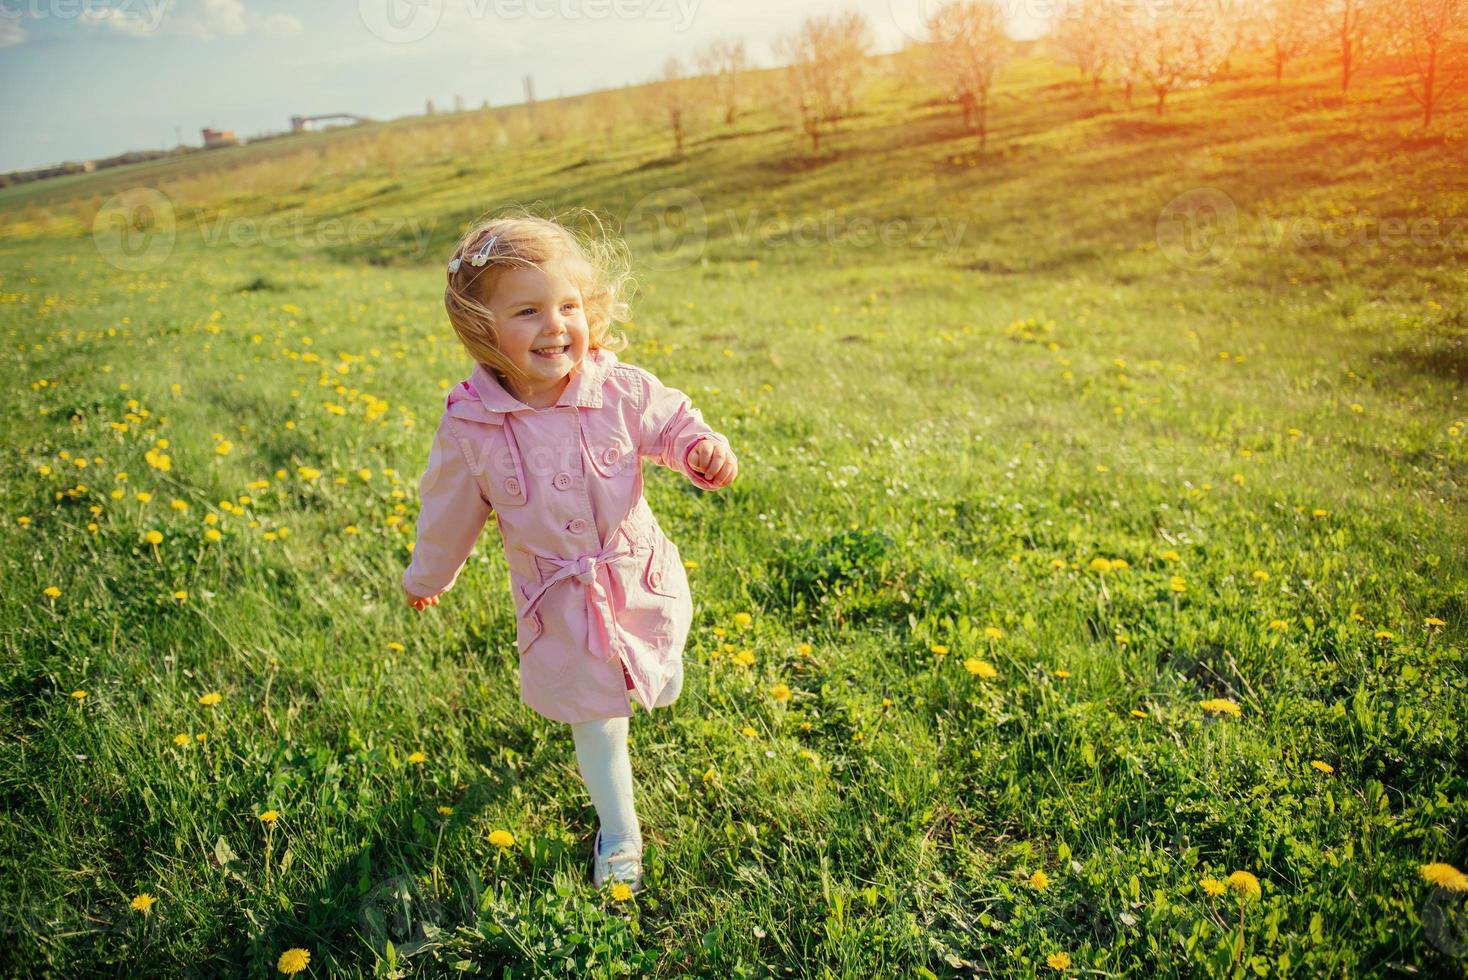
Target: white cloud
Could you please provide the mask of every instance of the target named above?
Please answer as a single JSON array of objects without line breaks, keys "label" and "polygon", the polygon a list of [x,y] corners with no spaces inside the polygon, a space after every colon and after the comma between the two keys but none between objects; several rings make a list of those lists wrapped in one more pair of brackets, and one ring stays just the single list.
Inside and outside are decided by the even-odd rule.
[{"label": "white cloud", "polygon": [[85,23],[105,28],[127,37],[147,37],[161,34],[180,35],[204,41],[256,32],[274,36],[296,35],[304,29],[297,17],[286,14],[263,15],[248,10],[242,0],[193,0],[185,5],[184,0],[134,0],[117,6],[89,11],[82,16]]}]

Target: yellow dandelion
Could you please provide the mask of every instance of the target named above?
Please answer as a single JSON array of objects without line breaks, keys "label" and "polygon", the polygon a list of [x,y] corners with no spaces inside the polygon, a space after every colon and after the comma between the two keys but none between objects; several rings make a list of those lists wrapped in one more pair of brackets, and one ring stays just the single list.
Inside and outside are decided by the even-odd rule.
[{"label": "yellow dandelion", "polygon": [[1054,671],[1054,675],[1058,678],[1065,679],[1071,677],[1071,672],[1064,669],[1058,669]]},{"label": "yellow dandelion", "polygon": [[144,892],[134,897],[131,901],[130,905],[132,909],[137,911],[145,916],[150,914],[151,909],[157,900],[155,896],[150,893]]},{"label": "yellow dandelion", "polygon": [[1201,878],[1199,884],[1208,895],[1212,897],[1217,897],[1222,895],[1226,892],[1227,888],[1226,884],[1222,881],[1211,877]]},{"label": "yellow dandelion", "polygon": [[1057,952],[1048,955],[1046,961],[1048,966],[1058,971],[1063,971],[1067,969],[1071,966],[1072,960],[1068,953],[1062,952]]},{"label": "yellow dandelion", "polygon": [[503,849],[507,849],[514,845],[515,839],[512,833],[507,830],[501,829],[496,829],[489,834],[488,839],[490,844]]},{"label": "yellow dandelion", "polygon": [[812,645],[808,643],[802,643],[798,645],[797,650],[798,654],[803,657],[809,657],[812,655],[813,649]]},{"label": "yellow dandelion", "polygon": [[55,586],[49,586],[43,589],[43,595],[52,599],[58,598],[61,594],[61,590]]},{"label": "yellow dandelion", "polygon": [[436,809],[438,814],[442,816],[449,816],[454,812],[452,807],[445,805],[439,805]]},{"label": "yellow dandelion", "polygon": [[392,641],[387,644],[387,648],[395,652],[401,652],[405,651],[405,645],[396,641]]},{"label": "yellow dandelion", "polygon": [[624,902],[628,901],[632,898],[633,894],[631,887],[625,882],[619,882],[613,884],[610,890],[610,895],[613,900],[620,902]]},{"label": "yellow dandelion", "polygon": [[740,730],[743,735],[749,738],[755,738],[758,736],[758,732],[751,726],[743,726]]},{"label": "yellow dandelion", "polygon": [[783,702],[789,700],[791,696],[791,690],[785,683],[781,682],[772,686],[770,690],[771,696],[777,701]]},{"label": "yellow dandelion", "polygon": [[280,973],[290,975],[301,972],[306,969],[310,959],[310,952],[303,948],[292,948],[283,952],[277,960],[277,969]]},{"label": "yellow dandelion", "polygon": [[964,667],[973,675],[986,679],[992,679],[997,677],[997,672],[993,666],[987,661],[975,658],[967,658],[964,662]]},{"label": "yellow dandelion", "polygon": [[187,601],[189,595],[187,591],[183,590],[178,590],[173,593],[173,598],[180,603]]},{"label": "yellow dandelion", "polygon": [[1317,518],[1322,518],[1328,515],[1328,511],[1322,508],[1316,508],[1312,510],[1312,517]]},{"label": "yellow dandelion", "polygon": [[70,696],[74,699],[79,701],[85,699],[88,695],[88,691],[81,689],[73,690]]},{"label": "yellow dandelion", "polygon": [[173,743],[177,746],[183,747],[191,742],[191,736],[186,733],[178,733],[173,738]]},{"label": "yellow dandelion", "polygon": [[156,530],[149,530],[145,535],[145,541],[150,544],[155,546],[159,544],[163,541],[163,534]]},{"label": "yellow dandelion", "polygon": [[948,654],[951,650],[947,645],[937,644],[930,645],[930,652],[936,655],[941,656]]},{"label": "yellow dandelion", "polygon": [[1003,632],[997,627],[990,625],[985,627],[984,631],[986,638],[993,639],[998,639],[1003,636]]},{"label": "yellow dandelion", "polygon": [[1287,620],[1281,619],[1274,619],[1269,622],[1268,627],[1271,629],[1278,631],[1283,631],[1288,628],[1288,624]]},{"label": "yellow dandelion", "polygon": [[1446,621],[1436,616],[1430,616],[1425,619],[1425,625],[1432,627],[1442,627],[1446,625]]},{"label": "yellow dandelion", "polygon": [[1334,767],[1324,761],[1318,760],[1311,760],[1310,766],[1319,771],[1327,775],[1335,773]]},{"label": "yellow dandelion", "polygon": [[742,629],[747,629],[752,625],[753,619],[750,613],[744,612],[740,612],[733,615],[733,620],[736,626]]},{"label": "yellow dandelion", "polygon": [[1172,576],[1169,582],[1169,587],[1172,592],[1177,593],[1181,593],[1185,591],[1186,587],[1186,583],[1182,576]]},{"label": "yellow dandelion", "polygon": [[1176,562],[1181,560],[1178,552],[1174,550],[1166,550],[1160,556],[1163,560],[1168,561]]},{"label": "yellow dandelion", "polygon": [[211,527],[206,530],[204,534],[205,539],[211,542],[217,542],[223,537],[220,531]]},{"label": "yellow dandelion", "polygon": [[1135,717],[1144,719],[1148,717],[1148,715],[1145,711],[1138,709],[1131,709],[1130,714]]},{"label": "yellow dandelion", "polygon": [[138,502],[145,503],[151,502],[152,494],[146,491],[140,491],[135,494],[135,498]]},{"label": "yellow dandelion", "polygon": [[1046,890],[1050,884],[1050,879],[1043,870],[1038,870],[1029,876],[1028,881],[1031,887],[1041,891]]},{"label": "yellow dandelion", "polygon": [[269,809],[258,814],[258,819],[263,823],[269,825],[273,825],[278,819],[280,815],[275,809]]},{"label": "yellow dandelion", "polygon": [[414,765],[422,765],[426,763],[427,757],[423,751],[414,751],[405,758],[407,762]]},{"label": "yellow dandelion", "polygon": [[181,499],[175,498],[170,501],[170,506],[172,509],[181,511],[188,509],[188,503]]},{"label": "yellow dandelion", "polygon": [[751,650],[747,649],[742,649],[731,658],[732,662],[741,667],[749,667],[755,663],[755,656]]},{"label": "yellow dandelion", "polygon": [[218,704],[222,699],[222,695],[216,691],[210,691],[199,696],[197,700],[200,705],[211,706]]},{"label": "yellow dandelion", "polygon": [[1098,557],[1091,560],[1089,567],[1093,570],[1103,573],[1111,571],[1112,567],[1112,563],[1107,559],[1103,557]]},{"label": "yellow dandelion", "polygon": [[1259,882],[1256,876],[1249,872],[1238,870],[1231,873],[1227,879],[1228,885],[1241,895],[1246,897],[1259,898],[1261,894]]},{"label": "yellow dandelion", "polygon": [[1202,709],[1213,714],[1228,714],[1234,717],[1241,717],[1241,709],[1239,705],[1231,700],[1223,698],[1201,700],[1199,704]]},{"label": "yellow dandelion", "polygon": [[702,780],[705,782],[713,781],[717,775],[715,768],[711,765],[702,775]]},{"label": "yellow dandelion", "polygon": [[1420,866],[1419,872],[1424,879],[1432,883],[1456,892],[1468,891],[1468,876],[1450,864],[1436,862]]},{"label": "yellow dandelion", "polygon": [[1378,639],[1390,639],[1394,638],[1394,633],[1391,631],[1382,629],[1384,630],[1378,630],[1374,632],[1374,637]]},{"label": "yellow dandelion", "polygon": [[1255,570],[1252,574],[1253,578],[1258,581],[1267,581],[1270,577],[1269,573],[1263,570]]}]

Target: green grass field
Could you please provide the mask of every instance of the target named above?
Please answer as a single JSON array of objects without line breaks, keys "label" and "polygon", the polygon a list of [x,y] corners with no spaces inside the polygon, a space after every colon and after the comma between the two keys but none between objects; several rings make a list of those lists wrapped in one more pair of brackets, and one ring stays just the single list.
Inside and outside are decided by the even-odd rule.
[{"label": "green grass field", "polygon": [[[1056,976],[1060,971],[1115,976],[1459,976],[1468,968],[1466,894],[1424,879],[1424,864],[1468,865],[1465,632],[1468,621],[1468,227],[1467,110],[1417,132],[1415,106],[1386,78],[1365,77],[1345,100],[1326,63],[1275,86],[1252,64],[1212,88],[1175,95],[1161,118],[1033,54],[1000,77],[987,153],[930,94],[885,78],[814,158],[791,127],[764,111],[695,134],[679,160],[666,133],[643,123],[536,142],[510,109],[244,148],[138,173],[176,230],[166,257],[143,269],[92,221],[127,173],[9,189],[0,202],[0,324],[6,343],[0,782],[6,975],[273,976],[282,951],[307,949],[310,976]],[[690,564],[696,609],[681,700],[631,722],[647,889],[630,903],[592,892],[587,861],[597,819],[578,775],[569,730],[520,704],[507,570],[492,525],[443,605],[417,616],[401,600],[420,475],[446,387],[469,373],[442,309],[443,261],[467,221],[504,204],[590,208],[627,231],[642,283],[624,357],[688,392],[741,456],[740,480],[715,495],[648,467],[648,500]],[[1233,213],[1197,245],[1168,203],[1182,193]],[[647,218],[680,204],[671,241]]]}]

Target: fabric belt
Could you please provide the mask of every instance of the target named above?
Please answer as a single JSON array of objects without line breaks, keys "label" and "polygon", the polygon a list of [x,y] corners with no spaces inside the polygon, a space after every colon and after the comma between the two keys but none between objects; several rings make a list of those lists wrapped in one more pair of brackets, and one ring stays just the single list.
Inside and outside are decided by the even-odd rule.
[{"label": "fabric belt", "polygon": [[600,661],[611,662],[618,656],[614,639],[619,633],[606,585],[609,564],[631,558],[635,552],[621,528],[614,535],[615,545],[608,546],[599,551],[568,559],[553,555],[531,552],[537,559],[543,559],[556,567],[556,571],[542,582],[530,597],[522,615],[529,617],[533,615],[546,591],[562,580],[574,577],[583,585],[588,623],[588,647],[591,655]]}]

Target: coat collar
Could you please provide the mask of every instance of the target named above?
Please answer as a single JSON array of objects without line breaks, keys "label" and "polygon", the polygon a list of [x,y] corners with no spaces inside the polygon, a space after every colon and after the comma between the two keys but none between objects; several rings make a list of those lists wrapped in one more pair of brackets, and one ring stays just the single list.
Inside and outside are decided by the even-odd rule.
[{"label": "coat collar", "polygon": [[[614,352],[604,349],[589,349],[581,364],[574,371],[565,389],[553,407],[571,406],[597,408],[602,406],[602,391],[608,375],[618,361]],[[477,363],[467,383],[469,391],[477,394],[479,403],[491,413],[509,413],[535,410],[508,392],[493,373],[481,363]],[[467,385],[462,383],[454,389],[455,393]]]}]

